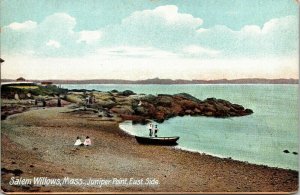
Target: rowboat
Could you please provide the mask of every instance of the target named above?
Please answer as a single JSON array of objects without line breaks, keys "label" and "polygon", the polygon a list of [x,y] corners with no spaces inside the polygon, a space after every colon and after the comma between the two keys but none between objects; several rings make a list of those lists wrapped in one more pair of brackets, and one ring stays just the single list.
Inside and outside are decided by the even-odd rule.
[{"label": "rowboat", "polygon": [[172,137],[147,137],[135,136],[136,139],[138,143],[143,144],[160,145],[177,145],[177,140],[181,137],[176,136]]}]

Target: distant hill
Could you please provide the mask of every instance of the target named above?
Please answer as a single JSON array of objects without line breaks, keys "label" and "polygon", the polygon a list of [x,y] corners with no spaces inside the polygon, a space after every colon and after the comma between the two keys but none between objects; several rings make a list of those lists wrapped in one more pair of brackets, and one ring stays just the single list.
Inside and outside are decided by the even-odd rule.
[{"label": "distant hill", "polygon": [[[184,80],[180,79],[176,80],[168,79],[163,79],[156,78],[152,79],[142,80],[133,81],[129,80],[109,79],[104,79],[82,80],[47,80],[52,82],[55,84],[298,84],[300,80],[296,79],[282,79],[284,78],[276,79],[252,78],[238,79],[229,80],[225,79],[213,80]],[[1,82],[9,82],[14,81],[16,80],[8,79],[2,79]],[[45,81],[45,80],[28,80],[26,81],[38,82]]]}]

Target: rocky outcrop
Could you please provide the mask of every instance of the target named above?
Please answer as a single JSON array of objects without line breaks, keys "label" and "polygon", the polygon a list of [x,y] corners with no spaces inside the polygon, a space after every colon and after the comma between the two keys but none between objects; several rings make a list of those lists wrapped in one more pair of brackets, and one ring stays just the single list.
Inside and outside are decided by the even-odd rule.
[{"label": "rocky outcrop", "polygon": [[[124,119],[133,121],[134,122],[140,122],[144,123],[147,119],[151,119],[160,122],[172,117],[188,115],[195,116],[218,117],[224,118],[228,117],[245,116],[253,113],[252,109],[245,108],[241,105],[235,104],[223,99],[209,98],[204,100],[200,100],[195,97],[185,93],[175,94],[176,95],[161,94],[154,96],[155,95],[136,94],[129,90],[121,92],[115,90],[110,92],[91,92],[95,99],[95,103],[87,106],[99,109],[106,109],[110,113],[118,115]],[[78,96],[83,96],[77,93],[72,93],[73,99],[75,99],[74,94]],[[88,93],[84,95],[89,95]],[[81,97],[77,99],[83,98]]]},{"label": "rocky outcrop", "polygon": [[[135,95],[136,94],[132,91],[130,90],[126,90],[122,92],[118,92],[119,95],[127,96],[131,95]],[[116,92],[116,91],[115,90],[115,92]]]}]

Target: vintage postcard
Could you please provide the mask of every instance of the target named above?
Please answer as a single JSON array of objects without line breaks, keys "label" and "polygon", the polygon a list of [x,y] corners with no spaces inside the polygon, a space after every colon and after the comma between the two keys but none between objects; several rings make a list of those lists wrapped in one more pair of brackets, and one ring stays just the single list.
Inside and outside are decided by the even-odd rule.
[{"label": "vintage postcard", "polygon": [[225,193],[262,193],[269,194],[282,193],[289,194],[298,192],[299,151],[299,1],[292,0],[113,0],[1,0],[1,189],[3,194],[66,193]]}]

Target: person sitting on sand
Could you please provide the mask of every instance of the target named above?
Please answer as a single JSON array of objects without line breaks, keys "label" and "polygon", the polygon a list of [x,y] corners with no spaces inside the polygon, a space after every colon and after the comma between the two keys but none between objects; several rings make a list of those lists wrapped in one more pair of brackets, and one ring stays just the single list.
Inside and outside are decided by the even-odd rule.
[{"label": "person sitting on sand", "polygon": [[157,137],[158,129],[157,125],[155,125],[154,133],[155,137]]},{"label": "person sitting on sand", "polygon": [[77,136],[74,146],[83,146],[83,144],[79,136],[78,138]]},{"label": "person sitting on sand", "polygon": [[148,125],[149,129],[149,136],[151,137],[153,133],[152,132],[152,127],[153,127],[152,123],[149,123],[149,127]]},{"label": "person sitting on sand", "polygon": [[86,138],[84,142],[85,147],[86,146],[90,146],[91,144],[91,140],[88,135],[87,137],[86,135]]}]

